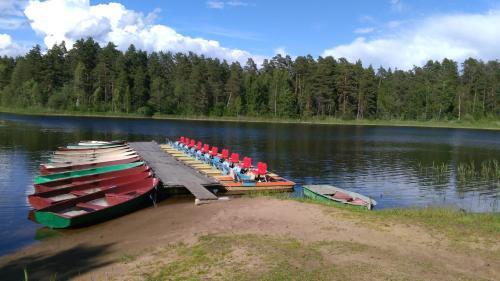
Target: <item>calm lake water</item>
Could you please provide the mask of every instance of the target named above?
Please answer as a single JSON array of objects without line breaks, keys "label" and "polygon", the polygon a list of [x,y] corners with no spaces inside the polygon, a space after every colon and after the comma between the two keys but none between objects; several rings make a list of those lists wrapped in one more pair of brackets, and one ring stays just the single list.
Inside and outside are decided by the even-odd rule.
[{"label": "calm lake water", "polygon": [[[33,192],[33,179],[40,163],[44,162],[53,150],[62,145],[80,140],[95,139],[125,139],[131,141],[176,139],[181,135],[190,136],[253,158],[255,163],[259,161],[267,162],[270,169],[300,184],[332,184],[370,196],[378,201],[377,209],[396,207],[450,206],[476,212],[499,211],[500,186],[499,179],[476,179],[460,180],[457,171],[458,164],[491,160],[500,160],[500,132],[477,130],[387,127],[277,124],[188,121],[64,117],[30,116],[0,114],[0,256],[35,241],[36,235],[41,233],[40,226],[28,220],[27,215],[30,208],[26,196]],[[445,169],[436,176],[431,167],[445,164]]]}]

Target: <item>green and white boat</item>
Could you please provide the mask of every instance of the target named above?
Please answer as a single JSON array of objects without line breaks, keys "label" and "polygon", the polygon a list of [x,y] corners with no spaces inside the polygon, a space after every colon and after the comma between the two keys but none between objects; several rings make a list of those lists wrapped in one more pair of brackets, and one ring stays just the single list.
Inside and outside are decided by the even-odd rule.
[{"label": "green and white boat", "polygon": [[350,205],[366,207],[370,210],[378,203],[369,197],[362,195],[358,193],[339,188],[331,185],[304,185],[303,188],[304,196],[317,201],[328,202],[336,202]]},{"label": "green and white boat", "polygon": [[42,175],[35,177],[34,182],[36,184],[43,184],[49,182],[63,180],[85,176],[93,175],[111,172],[123,170],[140,166],[144,164],[143,160],[142,161],[124,164],[109,166],[100,167],[96,168],[81,170],[50,174],[48,175]]}]

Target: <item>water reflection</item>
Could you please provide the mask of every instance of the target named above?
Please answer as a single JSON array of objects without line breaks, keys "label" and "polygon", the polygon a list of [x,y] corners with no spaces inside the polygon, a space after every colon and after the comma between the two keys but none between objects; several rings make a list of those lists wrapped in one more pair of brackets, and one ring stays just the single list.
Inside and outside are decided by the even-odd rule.
[{"label": "water reflection", "polygon": [[[131,141],[155,139],[159,141],[184,135],[204,140],[209,143],[253,158],[254,162],[265,161],[270,168],[300,184],[333,184],[374,197],[378,202],[377,208],[440,205],[447,205],[474,211],[497,211],[500,192],[499,179],[482,180],[476,179],[464,181],[459,179],[457,168],[459,163],[479,162],[490,159],[500,160],[500,133],[492,131],[447,129],[313,125],[186,121],[24,116],[0,114],[0,236],[0,253],[10,250],[31,241],[37,226],[26,220],[27,205],[26,194],[32,193],[32,180],[40,163],[58,146],[84,139],[125,139]],[[444,167],[438,178],[428,171],[431,167],[440,166]]]}]

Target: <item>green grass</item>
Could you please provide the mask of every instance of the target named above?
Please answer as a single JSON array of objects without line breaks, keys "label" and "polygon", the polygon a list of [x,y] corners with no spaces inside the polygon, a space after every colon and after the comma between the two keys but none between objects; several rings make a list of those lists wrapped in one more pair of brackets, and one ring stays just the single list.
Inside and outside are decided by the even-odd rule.
[{"label": "green grass", "polygon": [[135,256],[128,254],[124,254],[120,256],[119,255],[118,261],[119,259],[119,262],[123,263],[127,263],[132,262],[136,260],[136,256]]},{"label": "green grass", "polygon": [[431,257],[424,257],[388,248],[384,249],[380,247],[357,242],[335,240],[334,235],[331,239],[312,242],[304,242],[285,236],[275,236],[251,234],[229,235],[209,235],[200,237],[197,243],[188,245],[182,243],[168,246],[163,250],[155,255],[155,260],[149,264],[139,267],[140,271],[135,274],[148,281],[173,280],[264,280],[274,281],[285,280],[425,280],[429,279],[440,280],[444,275],[454,280],[474,280],[456,271],[450,271],[439,266],[439,262]]},{"label": "green grass", "polygon": [[479,129],[500,130],[500,120],[492,120],[488,119],[480,120],[451,120],[447,121],[441,120],[431,120],[425,121],[392,119],[390,120],[347,120],[330,117],[292,118],[283,118],[271,116],[262,116],[258,117],[248,116],[227,117],[211,116],[190,116],[170,115],[156,114],[152,116],[146,116],[136,113],[100,112],[91,112],[60,110],[55,110],[43,108],[14,108],[0,107],[0,112],[9,113],[33,115],[79,116],[82,117],[99,117],[122,118],[147,118],[173,120],[189,120],[212,121],[235,122],[283,123],[313,124],[336,125],[352,125],[375,126],[398,126],[421,127],[456,128]]},{"label": "green grass", "polygon": [[472,179],[493,180],[500,182],[500,162],[496,159],[483,160],[479,165],[476,165],[476,162],[472,161],[468,163],[459,163],[457,167],[457,174],[460,181],[464,181]]},{"label": "green grass", "polygon": [[[148,273],[143,276],[147,281],[166,280],[295,280],[320,280],[347,279],[349,275],[347,270],[341,270],[332,264],[328,264],[320,250],[322,246],[320,242],[308,244],[302,243],[297,240],[284,237],[273,237],[265,235],[210,235],[200,237],[199,242],[191,246],[180,244],[167,248],[158,257],[168,257],[162,266],[154,265],[152,272]],[[343,250],[355,248],[359,251],[366,250],[364,245],[359,246],[350,242],[332,242],[324,244],[332,249]]]}]

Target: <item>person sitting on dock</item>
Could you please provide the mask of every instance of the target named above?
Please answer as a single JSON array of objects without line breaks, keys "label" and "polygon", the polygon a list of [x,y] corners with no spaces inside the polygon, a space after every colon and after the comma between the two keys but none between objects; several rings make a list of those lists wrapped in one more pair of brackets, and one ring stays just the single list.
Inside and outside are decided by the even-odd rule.
[{"label": "person sitting on dock", "polygon": [[209,152],[205,153],[204,157],[205,159],[205,163],[210,165],[212,164],[212,160],[215,154],[217,156],[218,148],[214,146]]},{"label": "person sitting on dock", "polygon": [[204,158],[205,153],[208,153],[209,149],[209,145],[208,144],[204,144],[202,148],[200,149],[202,150],[198,150],[196,155],[196,159],[202,161],[204,161],[205,156]]},{"label": "person sitting on dock", "polygon": [[247,157],[244,157],[242,166],[241,164],[240,167],[240,169],[238,174],[237,175],[238,180],[243,182],[248,181],[255,181],[257,176],[252,169],[251,158]]},{"label": "person sitting on dock", "polygon": [[229,154],[229,150],[227,149],[222,149],[222,150],[221,154],[214,158],[212,162],[213,166],[219,170],[221,170],[223,169],[222,165],[224,161],[228,158]]},{"label": "person sitting on dock", "polygon": [[180,140],[175,141],[173,144],[174,148],[178,149],[179,150],[184,141],[184,137],[182,136],[178,139]]}]

